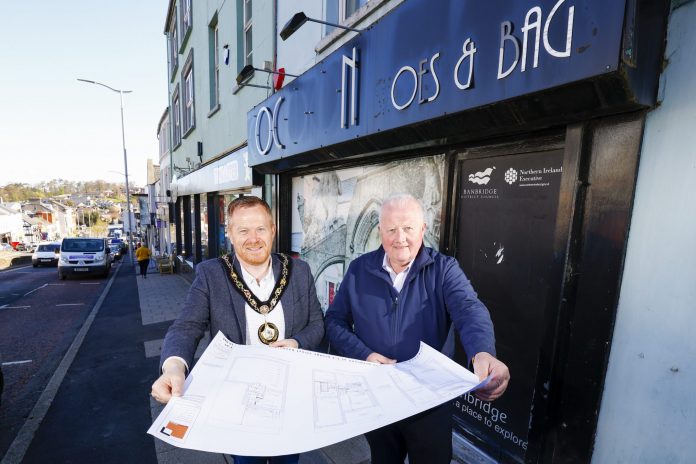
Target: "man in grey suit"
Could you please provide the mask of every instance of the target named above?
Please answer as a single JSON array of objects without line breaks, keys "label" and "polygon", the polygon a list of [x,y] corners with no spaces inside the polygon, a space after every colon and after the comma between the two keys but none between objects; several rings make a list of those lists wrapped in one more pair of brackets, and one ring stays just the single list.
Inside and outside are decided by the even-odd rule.
[{"label": "man in grey suit", "polygon": [[[324,334],[323,314],[316,293],[313,278],[307,263],[281,254],[270,254],[276,230],[269,206],[257,197],[245,196],[232,201],[228,207],[229,221],[227,231],[235,251],[227,256],[202,262],[196,268],[196,276],[188,294],[182,313],[169,329],[163,344],[161,356],[161,375],[152,386],[152,395],[158,402],[167,403],[171,397],[181,395],[186,373],[192,365],[196,346],[207,330],[213,335],[220,331],[233,342],[239,344],[265,344],[274,347],[313,349],[321,342]],[[271,463],[297,463],[299,455],[269,457]],[[251,458],[236,456],[235,463],[265,463],[267,458]]]}]

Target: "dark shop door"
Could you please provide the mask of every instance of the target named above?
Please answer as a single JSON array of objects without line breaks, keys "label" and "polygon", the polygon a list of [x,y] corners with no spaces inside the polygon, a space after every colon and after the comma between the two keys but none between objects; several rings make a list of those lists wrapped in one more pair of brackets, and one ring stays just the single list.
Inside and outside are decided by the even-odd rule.
[{"label": "dark shop door", "polygon": [[[563,274],[562,257],[565,249],[555,249],[555,235],[559,233],[557,215],[563,170],[564,152],[561,146],[525,153],[496,153],[490,156],[460,159],[458,169],[458,197],[456,201],[456,257],[482,300],[488,306],[495,327],[498,355],[510,368],[512,380],[506,393],[493,403],[483,402],[468,393],[455,401],[455,430],[480,444],[492,456],[505,462],[523,462],[528,446],[528,434],[539,366],[539,356],[550,320],[555,320]],[[459,346],[455,360],[468,366],[468,359]]]}]

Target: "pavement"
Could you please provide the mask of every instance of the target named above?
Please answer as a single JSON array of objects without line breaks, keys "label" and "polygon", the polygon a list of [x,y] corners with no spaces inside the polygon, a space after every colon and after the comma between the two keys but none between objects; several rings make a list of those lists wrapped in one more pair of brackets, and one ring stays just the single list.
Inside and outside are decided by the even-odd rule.
[{"label": "pavement", "polygon": [[31,264],[31,259],[32,253],[28,252],[6,251],[0,251],[0,270],[15,266],[26,264]]},{"label": "pavement", "polygon": [[[82,463],[87,462],[116,463],[129,462],[167,464],[172,463],[233,463],[231,456],[176,448],[145,433],[163,407],[149,397],[150,387],[157,375],[162,341],[170,324],[178,315],[184,303],[192,274],[160,274],[152,266],[146,279],[136,275],[137,266],[133,267],[127,254],[111,274],[104,297],[98,301],[30,415],[0,464],[52,462],[57,463]],[[369,449],[363,435],[325,448],[303,453],[300,458],[300,464],[348,464],[369,463]],[[199,345],[198,355],[203,352],[207,339]]]}]

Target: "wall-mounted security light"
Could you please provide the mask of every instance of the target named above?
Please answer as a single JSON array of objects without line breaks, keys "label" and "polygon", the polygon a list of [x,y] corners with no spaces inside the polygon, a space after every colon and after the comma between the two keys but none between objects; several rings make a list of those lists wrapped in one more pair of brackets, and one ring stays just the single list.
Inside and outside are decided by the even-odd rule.
[{"label": "wall-mounted security light", "polygon": [[359,33],[363,30],[348,27],[341,25],[307,17],[303,12],[298,12],[288,21],[282,29],[279,34],[283,41],[285,40],[293,34],[303,25],[308,21],[327,25],[351,31]]},{"label": "wall-mounted security light", "polygon": [[268,90],[272,90],[271,86],[246,83],[243,82],[250,79],[257,68],[255,68],[251,65],[245,65],[235,79],[238,87],[246,87],[246,86],[250,87],[263,88]]}]

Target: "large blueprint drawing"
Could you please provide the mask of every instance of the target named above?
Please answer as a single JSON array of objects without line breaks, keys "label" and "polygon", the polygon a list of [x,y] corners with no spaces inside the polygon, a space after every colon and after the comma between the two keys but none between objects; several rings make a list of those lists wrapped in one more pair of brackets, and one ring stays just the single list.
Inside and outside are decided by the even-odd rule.
[{"label": "large blueprint drawing", "polygon": [[149,429],[148,433],[177,447],[228,454],[252,456],[272,456],[304,452],[336,443],[410,416],[445,402],[480,386],[478,377],[442,354],[422,343],[418,354],[410,360],[391,365],[382,365],[302,350],[233,344],[218,332],[188,377],[183,396],[172,398]]}]

